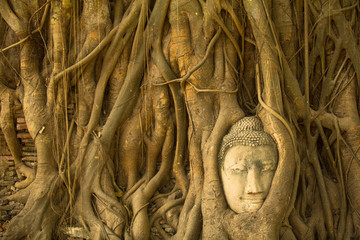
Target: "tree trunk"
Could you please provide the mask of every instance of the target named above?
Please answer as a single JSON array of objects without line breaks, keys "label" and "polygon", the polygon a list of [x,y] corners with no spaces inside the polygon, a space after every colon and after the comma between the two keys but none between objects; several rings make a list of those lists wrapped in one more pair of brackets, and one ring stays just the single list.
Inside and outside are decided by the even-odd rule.
[{"label": "tree trunk", "polygon": [[[16,171],[21,180],[15,184],[16,192],[0,199],[26,203],[21,212],[8,223],[1,223],[7,230],[0,234],[1,239],[66,239],[72,237],[97,239],[359,239],[360,209],[359,124],[360,48],[359,3],[351,0],[320,1],[256,0],[231,1],[209,0],[188,1],[184,0],[59,0],[55,1],[35,0],[28,1],[0,0],[1,65],[0,74],[1,128],[14,161]],[[275,141],[277,161],[269,190],[259,208],[254,211],[238,212],[230,207],[221,178],[220,151],[232,126],[246,116],[257,116],[263,124],[263,132]],[[35,144],[37,156],[35,169],[22,162],[22,143],[17,140],[15,106],[20,104],[24,113],[27,128]],[[75,113],[69,110],[74,105]]]}]

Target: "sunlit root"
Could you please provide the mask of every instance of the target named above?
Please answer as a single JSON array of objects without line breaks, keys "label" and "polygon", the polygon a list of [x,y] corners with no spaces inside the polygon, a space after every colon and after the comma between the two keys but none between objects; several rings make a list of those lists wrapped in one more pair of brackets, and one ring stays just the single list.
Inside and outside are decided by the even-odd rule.
[{"label": "sunlit root", "polygon": [[112,183],[112,182],[106,168],[106,161],[110,160],[106,158],[106,155],[100,154],[103,152],[100,140],[96,139],[89,143],[87,154],[84,160],[83,164],[87,166],[87,170],[81,173],[80,180],[80,187],[78,197],[75,203],[75,210],[78,220],[88,232],[90,237],[93,239],[102,239],[107,236],[111,239],[117,240],[121,239],[124,228],[127,224],[127,212],[120,202],[117,201]]}]

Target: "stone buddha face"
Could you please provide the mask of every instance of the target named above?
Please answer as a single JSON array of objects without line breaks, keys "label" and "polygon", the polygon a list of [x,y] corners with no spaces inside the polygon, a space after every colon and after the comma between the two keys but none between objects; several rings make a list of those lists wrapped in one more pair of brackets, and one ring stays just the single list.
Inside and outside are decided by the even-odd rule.
[{"label": "stone buddha face", "polygon": [[224,193],[227,201],[230,208],[237,213],[246,212],[253,212],[258,210],[262,205],[269,191],[277,164],[277,154],[275,150],[272,146],[268,145],[250,146],[236,145],[228,150],[225,156],[223,166],[220,170],[221,179],[223,184]]},{"label": "stone buddha face", "polygon": [[268,134],[263,131],[263,127],[261,121],[255,117],[247,117],[242,119],[233,126],[228,134],[224,137],[219,155],[219,167],[220,175],[226,200],[230,208],[236,213],[249,212],[255,212],[261,207],[270,189],[272,181],[277,165],[278,159],[276,145],[273,139]]}]

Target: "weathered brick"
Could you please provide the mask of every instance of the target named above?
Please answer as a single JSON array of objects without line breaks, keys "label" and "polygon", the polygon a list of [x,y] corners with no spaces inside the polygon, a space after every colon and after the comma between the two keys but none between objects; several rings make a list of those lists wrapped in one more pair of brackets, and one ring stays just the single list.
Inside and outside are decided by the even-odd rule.
[{"label": "weathered brick", "polygon": [[0,220],[3,221],[11,219],[10,218],[10,217],[7,212],[8,211],[0,211]]},{"label": "weathered brick", "polygon": [[8,181],[14,182],[15,180],[13,176],[4,176],[3,180]]},{"label": "weathered brick", "polygon": [[13,210],[15,206],[13,205],[7,204],[9,205],[6,205],[0,206],[0,211],[8,211]]},{"label": "weathered brick", "polygon": [[11,210],[9,213],[9,215],[15,216],[16,215],[19,213],[20,213],[21,210]]},{"label": "weathered brick", "polygon": [[0,180],[0,186],[10,186],[14,184],[15,182],[16,181],[12,181]]},{"label": "weathered brick", "polygon": [[6,171],[5,174],[6,177],[14,177],[16,175],[15,171]]}]

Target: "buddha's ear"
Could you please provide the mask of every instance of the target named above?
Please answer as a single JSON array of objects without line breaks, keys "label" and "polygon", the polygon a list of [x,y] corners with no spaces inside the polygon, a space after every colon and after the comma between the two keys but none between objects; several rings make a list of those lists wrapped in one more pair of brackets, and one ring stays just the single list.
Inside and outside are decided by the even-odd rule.
[{"label": "buddha's ear", "polygon": [[295,197],[296,191],[294,191],[295,177],[295,171],[296,167],[295,160],[295,151],[290,134],[282,122],[278,119],[263,109],[259,114],[264,126],[264,131],[271,135],[275,141],[278,151],[278,165],[274,175],[269,193],[263,205],[259,211],[263,212],[265,216],[269,217],[269,221],[274,221],[279,223],[283,220],[291,206]]}]

